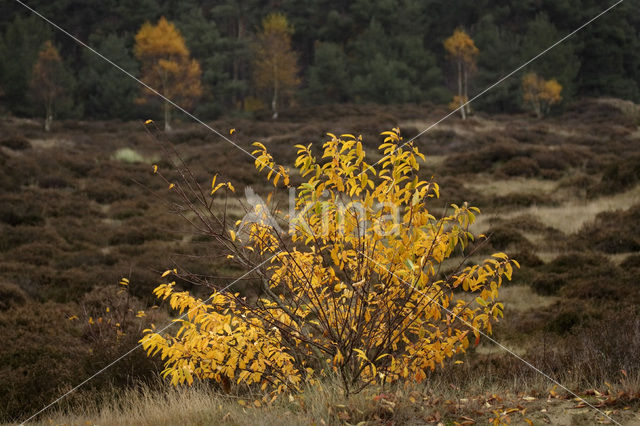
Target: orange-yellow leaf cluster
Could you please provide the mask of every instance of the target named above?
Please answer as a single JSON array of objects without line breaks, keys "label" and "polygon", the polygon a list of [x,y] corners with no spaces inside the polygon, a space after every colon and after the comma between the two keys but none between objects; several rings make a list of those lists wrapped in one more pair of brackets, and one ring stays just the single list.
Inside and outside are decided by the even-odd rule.
[{"label": "orange-yellow leaf cluster", "polygon": [[[215,292],[208,301],[202,301],[168,283],[159,286],[154,294],[170,303],[172,308],[188,315],[178,321],[180,330],[166,336],[149,329],[141,342],[149,354],[160,353],[173,383],[191,383],[194,377],[231,380],[275,391],[293,390],[332,371],[340,377],[345,392],[356,391],[370,384],[399,380],[425,381],[429,371],[444,365],[446,360],[467,350],[470,334],[491,333],[493,323],[502,316],[503,305],[498,300],[498,292],[505,279],[510,281],[516,262],[498,252],[483,262],[462,268],[446,276],[440,272],[443,262],[461,250],[475,237],[469,230],[480,210],[465,204],[451,206],[447,214],[437,216],[429,211],[430,199],[440,196],[438,183],[420,178],[420,163],[425,158],[413,144],[404,145],[398,129],[382,133],[380,171],[367,162],[364,141],[353,135],[330,135],[317,156],[310,145],[297,145],[296,169],[304,181],[298,186],[295,201],[297,215],[292,219],[288,236],[281,234],[271,222],[251,223],[246,238],[237,239],[234,231],[226,242],[234,245],[236,258],[247,259],[247,252],[269,259],[268,267],[256,270],[263,284],[258,302],[250,303],[236,293],[225,291]],[[270,168],[268,178],[275,184],[289,174],[274,162],[264,145],[256,143],[256,169]]]},{"label": "orange-yellow leaf cluster", "polygon": [[535,73],[529,73],[523,76],[522,84],[523,100],[528,104],[538,117],[542,117],[548,110],[550,106],[560,102],[562,99],[561,93],[563,88],[556,79],[546,80]]},{"label": "orange-yellow leaf cluster", "polygon": [[[202,95],[201,72],[200,64],[194,59],[190,59],[190,53],[181,34],[174,24],[161,17],[156,25],[147,22],[142,25],[135,38],[134,54],[141,63],[141,79],[151,87],[159,91],[162,95],[186,108],[192,106],[194,101]],[[169,116],[169,105],[165,104],[165,119],[168,124]],[[145,90],[146,97],[153,96],[152,92]],[[145,101],[144,97],[139,101]]]}]

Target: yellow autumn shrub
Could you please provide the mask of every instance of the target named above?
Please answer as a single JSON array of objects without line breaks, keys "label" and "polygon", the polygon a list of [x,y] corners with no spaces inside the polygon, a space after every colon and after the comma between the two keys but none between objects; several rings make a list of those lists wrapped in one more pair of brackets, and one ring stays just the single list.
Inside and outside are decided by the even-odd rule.
[{"label": "yellow autumn shrub", "polygon": [[[499,252],[479,264],[459,268],[453,273],[443,274],[442,262],[461,252],[475,238],[469,230],[480,210],[466,205],[452,205],[446,213],[429,211],[430,199],[440,196],[437,182],[419,178],[420,163],[425,158],[412,143],[405,145],[398,129],[384,133],[384,142],[378,147],[384,158],[376,165],[368,164],[362,140],[352,135],[330,136],[316,155],[312,146],[297,145],[296,169],[303,182],[296,187],[295,210],[287,233],[279,229],[284,221],[257,220],[249,224],[239,223],[227,230],[212,230],[229,222],[219,217],[206,218],[206,209],[197,206],[211,206],[210,200],[197,195],[191,204],[214,237],[231,249],[230,256],[262,281],[261,297],[253,304],[237,293],[220,287],[207,300],[199,300],[186,291],[177,291],[174,281],[156,287],[155,294],[185,316],[176,320],[180,329],[166,335],[147,329],[141,343],[149,355],[159,355],[165,362],[164,374],[175,384],[190,383],[196,378],[254,385],[272,394],[299,389],[301,383],[312,382],[331,372],[338,375],[347,394],[372,384],[405,380],[424,381],[429,371],[446,364],[446,360],[468,349],[470,337],[490,333],[504,306],[496,300],[503,279],[510,279],[516,262]],[[255,143],[256,168],[269,171],[267,177],[276,187],[290,186],[290,170],[276,163],[263,144]],[[230,190],[214,180],[210,196],[217,197],[220,189]],[[180,196],[188,185],[175,184]]]},{"label": "yellow autumn shrub", "polygon": [[551,106],[560,102],[562,99],[561,93],[563,88],[561,84],[555,79],[546,80],[535,73],[531,72],[524,75],[522,81],[522,90],[523,100],[526,106],[532,110],[539,119],[548,112]]}]

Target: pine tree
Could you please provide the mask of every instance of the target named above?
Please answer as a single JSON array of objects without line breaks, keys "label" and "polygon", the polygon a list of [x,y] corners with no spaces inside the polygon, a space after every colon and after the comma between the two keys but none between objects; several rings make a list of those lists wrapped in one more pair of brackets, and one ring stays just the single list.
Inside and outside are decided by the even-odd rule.
[{"label": "pine tree", "polygon": [[347,58],[342,47],[334,43],[316,43],[314,59],[314,64],[308,68],[308,87],[306,91],[306,99],[310,104],[343,102],[348,99],[349,89],[349,76],[347,72]]},{"label": "pine tree", "polygon": [[[575,54],[574,40],[569,39],[558,45],[533,62],[530,67],[532,71],[546,79],[555,78],[563,86],[563,94],[565,98],[570,98],[574,91],[576,77],[581,65],[581,61]],[[521,64],[530,59],[559,40],[563,36],[551,22],[545,13],[539,13],[533,20],[528,23],[521,50],[520,59]]]},{"label": "pine tree", "polygon": [[[133,104],[138,88],[134,80],[127,77],[120,71],[88,50],[84,50],[83,58],[85,65],[79,74],[79,87],[80,97],[84,102],[84,113],[86,117],[106,119],[114,117],[123,118],[130,118]],[[115,35],[109,35],[103,39],[96,33],[89,38],[89,44],[95,46],[99,52],[135,76],[138,72],[137,64],[130,54],[128,50],[124,39]]]},{"label": "pine tree", "polygon": [[19,14],[15,19],[8,24],[4,33],[3,42],[0,46],[0,85],[4,90],[4,100],[12,112],[22,115],[30,115],[35,114],[39,103],[36,107],[28,102],[26,102],[31,74],[40,50],[45,42],[51,39],[51,30],[42,23],[41,19],[35,16],[24,18]]}]

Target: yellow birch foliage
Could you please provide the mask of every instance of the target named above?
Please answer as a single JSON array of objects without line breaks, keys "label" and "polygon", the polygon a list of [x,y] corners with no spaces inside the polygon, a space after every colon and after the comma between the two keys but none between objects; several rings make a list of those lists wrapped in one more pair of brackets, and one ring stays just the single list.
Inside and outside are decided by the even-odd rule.
[{"label": "yellow birch foliage", "polygon": [[444,47],[451,59],[455,64],[457,72],[457,85],[458,93],[454,98],[450,106],[457,104],[453,109],[460,107],[460,112],[463,119],[466,119],[466,114],[470,112],[470,106],[464,104],[468,99],[468,82],[469,76],[476,70],[476,58],[479,51],[471,37],[461,28],[457,28],[452,35],[444,41]]},{"label": "yellow birch foliage", "polygon": [[[273,392],[296,391],[302,382],[311,382],[331,372],[339,376],[345,393],[356,392],[369,385],[400,380],[424,381],[428,373],[455,355],[467,351],[470,337],[492,332],[492,324],[502,316],[503,305],[496,300],[504,279],[509,280],[517,263],[501,253],[447,275],[441,273],[441,263],[465,247],[475,237],[468,231],[480,210],[467,204],[451,206],[448,213],[440,216],[429,211],[429,200],[440,195],[438,183],[417,176],[424,157],[412,143],[404,146],[398,129],[382,133],[385,138],[379,149],[383,157],[379,172],[367,162],[362,140],[352,135],[330,136],[318,156],[312,152],[312,145],[298,145],[295,166],[304,182],[298,186],[295,201],[298,214],[291,221],[289,235],[281,235],[269,222],[253,223],[247,238],[239,239],[231,229],[227,241],[236,245],[234,256],[248,258],[249,254],[269,260],[262,276],[263,292],[257,303],[249,303],[238,294],[227,291],[216,292],[205,302],[184,291],[177,291],[173,282],[160,285],[154,294],[169,301],[172,308],[189,315],[177,321],[181,328],[174,334],[162,335],[147,329],[141,345],[150,355],[159,354],[165,362],[165,373],[174,384],[191,383],[195,377],[255,385]],[[289,186],[289,170],[276,164],[264,145],[255,142],[256,169],[268,171],[268,179],[275,185]],[[224,185],[213,180],[212,197]]]},{"label": "yellow birch foliage", "polygon": [[[141,63],[141,79],[147,84],[158,91],[169,99],[186,108],[190,107],[202,94],[201,76],[202,72],[199,63],[194,59],[190,59],[190,53],[181,34],[174,24],[161,17],[156,25],[147,22],[142,25],[135,38],[134,54]],[[165,102],[165,126],[170,129],[170,105]],[[153,93],[145,89],[144,93],[146,97],[154,97]],[[144,103],[145,98],[139,100]]]},{"label": "yellow birch foliage", "polygon": [[65,92],[65,88],[62,83],[63,78],[61,78],[64,71],[60,54],[51,41],[46,41],[38,56],[37,60],[33,67],[31,79],[29,83],[29,93],[44,104],[45,114],[45,130],[49,132],[54,113],[54,106],[56,102]]},{"label": "yellow birch foliage", "polygon": [[261,30],[257,35],[257,40],[253,47],[254,53],[253,65],[254,69],[253,73],[254,83],[257,89],[267,91],[271,99],[271,107],[275,118],[277,118],[278,105],[282,98],[289,95],[301,83],[298,76],[299,70],[297,62],[297,54],[291,49],[291,36],[293,29],[289,24],[285,15],[277,13],[268,14],[263,20]]},{"label": "yellow birch foliage", "polygon": [[475,59],[479,51],[471,37],[462,29],[460,27],[454,31],[453,35],[448,38],[444,41],[444,46],[447,53],[456,59],[459,59],[470,65],[475,63]]},{"label": "yellow birch foliage", "polygon": [[533,110],[538,117],[541,117],[548,112],[550,106],[560,102],[562,99],[561,93],[563,88],[556,79],[546,80],[535,73],[529,73],[524,75],[522,82],[523,101]]},{"label": "yellow birch foliage", "polygon": [[453,99],[452,100],[448,105],[449,109],[453,111],[458,109],[461,105],[465,104],[468,100],[465,96],[460,97],[459,95],[454,95]]}]

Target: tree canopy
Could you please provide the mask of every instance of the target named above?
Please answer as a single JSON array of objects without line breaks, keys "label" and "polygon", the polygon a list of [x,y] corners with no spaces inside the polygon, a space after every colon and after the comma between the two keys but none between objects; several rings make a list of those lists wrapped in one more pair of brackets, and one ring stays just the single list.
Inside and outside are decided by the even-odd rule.
[{"label": "tree canopy", "polygon": [[[279,84],[297,104],[313,105],[336,102],[415,103],[446,103],[454,95],[472,97],[604,10],[606,6],[592,0],[542,0],[534,3],[508,0],[499,4],[485,0],[455,0],[450,2],[406,0],[321,1],[310,3],[297,0],[274,2],[224,0],[213,5],[199,0],[188,0],[178,3],[162,0],[145,0],[141,2],[87,1],[68,14],[64,2],[32,1],[30,5],[131,72],[147,80],[150,76],[149,58],[164,52],[184,72],[200,79],[200,88],[192,83],[174,93],[194,92],[178,100],[208,118],[252,104],[247,99],[265,98],[265,109],[272,103],[273,85],[267,84],[265,68],[270,66],[266,50],[255,47],[266,42],[264,21],[267,16],[280,16],[287,23],[281,34],[287,45],[286,62],[279,69]],[[640,16],[633,12],[640,7],[640,0],[627,0],[532,63],[522,74],[506,80],[473,104],[476,109],[504,112],[521,111],[527,107],[520,94],[520,82],[525,72],[534,72],[546,80],[555,78],[563,88],[563,102],[586,96],[613,96],[640,102],[640,57],[634,53],[640,48]],[[38,116],[38,103],[26,97],[31,72],[42,43],[50,38],[59,49],[62,60],[79,83],[72,95],[77,112],[83,111],[86,118],[132,117],[144,110],[135,107],[131,81],[117,73],[65,35],[52,30],[36,16],[29,15],[19,4],[9,3],[0,17],[0,85],[4,93],[0,101],[7,111],[20,116]],[[475,66],[466,91],[459,93],[457,73],[444,44],[456,28],[463,28],[479,52],[469,57]],[[155,26],[144,22],[163,22],[160,17],[166,17],[166,31],[149,31]],[[99,87],[97,77],[104,74],[104,87]],[[146,42],[145,49],[133,47]],[[199,102],[190,106],[197,96]]]},{"label": "tree canopy", "polygon": [[[163,96],[188,109],[202,93],[200,64],[194,59],[190,59],[190,53],[181,34],[174,24],[162,16],[156,25],[145,22],[135,37],[134,54],[141,63],[141,79],[149,86],[159,91]],[[170,122],[172,106],[165,100],[164,105],[164,116],[165,130],[171,130]],[[149,97],[154,98],[156,94],[145,88],[143,102]]]}]

